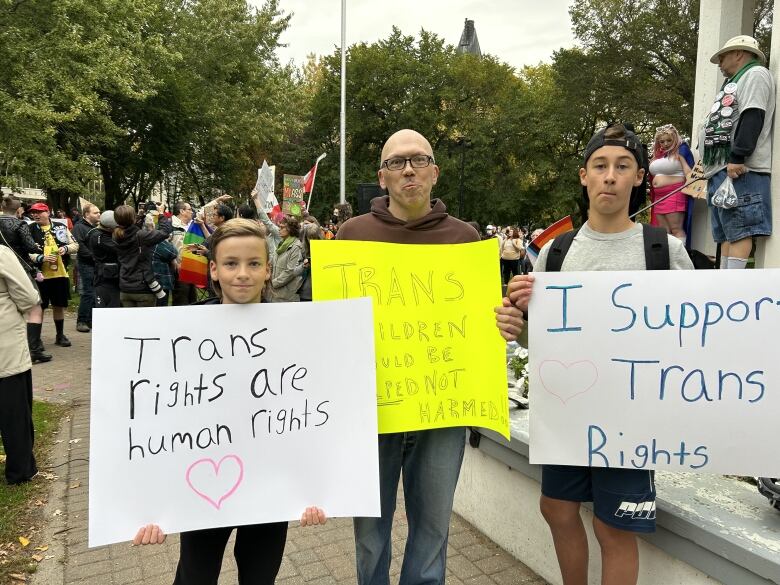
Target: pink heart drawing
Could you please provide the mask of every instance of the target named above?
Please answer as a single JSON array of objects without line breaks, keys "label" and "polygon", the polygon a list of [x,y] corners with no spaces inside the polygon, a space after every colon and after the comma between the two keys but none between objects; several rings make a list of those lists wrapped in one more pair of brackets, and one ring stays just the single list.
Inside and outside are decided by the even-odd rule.
[{"label": "pink heart drawing", "polygon": [[573,398],[586,392],[592,388],[598,380],[598,370],[595,364],[588,360],[577,361],[566,363],[556,360],[545,360],[540,364],[538,372],[542,384],[546,390],[560,400],[564,405]]},{"label": "pink heart drawing", "polygon": [[[236,455],[225,455],[217,464],[212,458],[204,458],[196,461],[189,466],[185,475],[186,482],[195,493],[217,509],[219,510],[223,501],[231,496],[238,488],[243,479],[244,469],[242,460]],[[221,488],[217,485],[216,490],[223,489],[222,493],[213,494],[216,500],[193,484],[191,477],[193,470],[202,465],[210,465],[212,470],[198,471],[198,482],[201,483],[201,488],[205,489],[204,483],[214,484],[216,480],[222,480],[217,482],[222,484]],[[234,481],[230,484],[230,476],[219,477],[222,464],[227,460],[235,461],[237,465],[237,476]],[[209,472],[214,473],[209,478]]]}]

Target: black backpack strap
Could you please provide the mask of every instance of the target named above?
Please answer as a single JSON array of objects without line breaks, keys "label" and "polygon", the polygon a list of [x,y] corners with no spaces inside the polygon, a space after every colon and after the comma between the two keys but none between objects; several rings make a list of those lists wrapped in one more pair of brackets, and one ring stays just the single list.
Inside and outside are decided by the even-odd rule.
[{"label": "black backpack strap", "polygon": [[645,224],[642,224],[643,230],[644,247],[646,266],[646,270],[670,270],[670,264],[668,238],[666,229]]},{"label": "black backpack strap", "polygon": [[571,245],[580,229],[565,232],[565,233],[555,238],[552,243],[546,259],[545,272],[560,272],[565,257]]}]

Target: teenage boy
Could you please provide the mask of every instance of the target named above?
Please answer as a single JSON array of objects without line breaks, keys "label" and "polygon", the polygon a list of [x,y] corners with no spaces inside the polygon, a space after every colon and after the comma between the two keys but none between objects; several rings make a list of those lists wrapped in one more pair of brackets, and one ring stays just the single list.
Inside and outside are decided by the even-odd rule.
[{"label": "teenage boy", "polygon": [[[541,512],[550,527],[564,585],[586,585],[588,573],[588,547],[585,529],[579,511],[581,501],[594,502],[594,532],[601,548],[603,585],[631,585],[637,583],[639,562],[636,534],[655,531],[655,518],[634,518],[615,514],[623,501],[655,502],[655,489],[653,471],[545,465],[542,471]],[[576,235],[561,265],[561,271],[608,270],[646,270],[643,227],[629,219],[629,204],[638,194],[645,172],[645,161],[640,140],[621,125],[613,125],[595,134],[588,143],[579,174],[589,218]],[[527,314],[534,279],[533,275],[520,275],[510,281],[507,292],[510,301]],[[668,235],[670,269],[693,269],[692,264],[680,240]],[[535,265],[535,272],[544,272],[552,242],[541,249]]]}]

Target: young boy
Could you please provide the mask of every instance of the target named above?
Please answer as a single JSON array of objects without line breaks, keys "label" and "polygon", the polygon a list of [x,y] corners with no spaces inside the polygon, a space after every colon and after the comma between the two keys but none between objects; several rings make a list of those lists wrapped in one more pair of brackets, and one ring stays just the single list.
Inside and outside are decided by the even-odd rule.
[{"label": "young boy", "polygon": [[[234,527],[237,531],[234,553],[237,564],[240,582],[256,585],[273,585],[282,561],[287,531],[287,522],[207,529],[180,533],[180,555],[174,585],[217,585],[225,547]],[[212,285],[218,297],[197,304],[243,304],[260,302],[263,288],[270,277],[267,244],[260,226],[254,221],[243,219],[232,219],[219,226],[211,236],[212,259],[210,265]],[[165,540],[165,534],[156,524],[150,524],[140,529],[133,540],[134,544],[162,544]],[[320,508],[310,507],[304,511],[300,521],[302,526],[326,523],[326,514]]]},{"label": "young boy", "polygon": [[[636,533],[655,531],[655,518],[616,517],[615,513],[623,501],[655,502],[655,490],[653,471],[544,465],[542,476],[541,512],[550,527],[564,585],[586,585],[588,568],[588,543],[579,510],[581,501],[594,502],[594,532],[601,548],[603,585],[629,585],[637,583],[639,563]],[[587,145],[579,174],[589,217],[574,239],[562,263],[561,271],[606,270],[642,270],[646,268],[642,226],[629,219],[629,203],[638,193],[645,171],[643,150],[639,139],[620,125],[613,125],[595,134]],[[534,280],[532,275],[516,276],[508,286],[507,295],[512,303],[526,314]],[[670,269],[692,269],[692,264],[680,240],[670,235],[668,239]],[[535,272],[544,271],[552,242],[541,250],[535,265]]]}]

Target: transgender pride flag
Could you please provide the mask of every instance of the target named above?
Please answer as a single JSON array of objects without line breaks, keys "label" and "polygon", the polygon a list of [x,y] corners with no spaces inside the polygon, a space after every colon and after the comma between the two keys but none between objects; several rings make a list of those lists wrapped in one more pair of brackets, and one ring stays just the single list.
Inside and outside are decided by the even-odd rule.
[{"label": "transgender pride flag", "polygon": [[196,222],[191,221],[185,234],[181,255],[181,265],[179,271],[179,281],[193,284],[200,288],[206,288],[208,285],[207,273],[208,275],[208,259],[204,256],[195,254],[185,248],[190,244],[204,244],[206,238],[200,226]]}]

